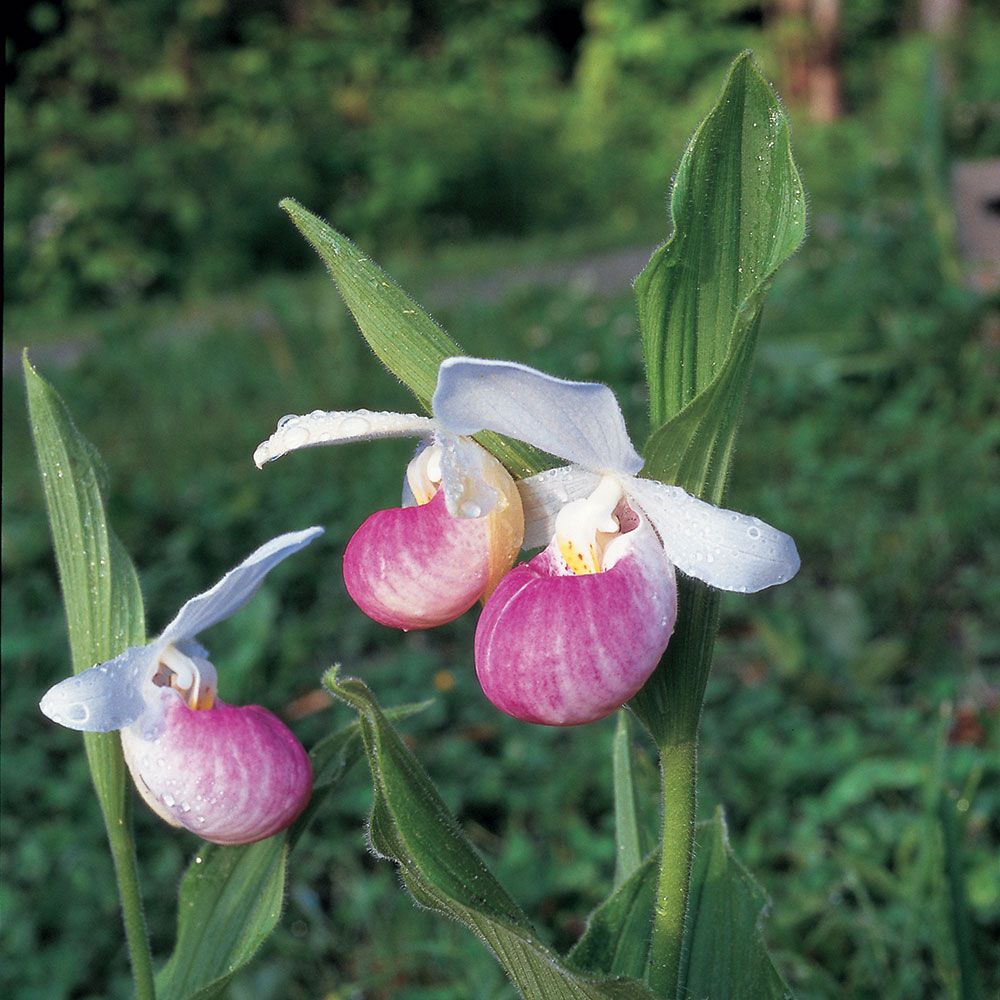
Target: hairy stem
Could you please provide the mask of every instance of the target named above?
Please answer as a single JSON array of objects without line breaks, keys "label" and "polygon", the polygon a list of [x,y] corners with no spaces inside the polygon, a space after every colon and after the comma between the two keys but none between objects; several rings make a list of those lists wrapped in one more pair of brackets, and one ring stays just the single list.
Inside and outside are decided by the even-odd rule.
[{"label": "hairy stem", "polygon": [[697,744],[693,741],[663,746],[660,759],[663,803],[663,815],[660,862],[654,911],[648,982],[653,991],[663,997],[675,997],[678,992],[685,923],[691,875],[695,821],[697,766]]}]

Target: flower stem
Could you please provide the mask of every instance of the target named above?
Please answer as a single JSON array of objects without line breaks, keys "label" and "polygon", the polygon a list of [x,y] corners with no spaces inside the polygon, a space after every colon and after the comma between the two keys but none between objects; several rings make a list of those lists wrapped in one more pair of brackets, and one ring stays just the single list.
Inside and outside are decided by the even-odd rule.
[{"label": "flower stem", "polygon": [[695,821],[697,766],[697,744],[693,741],[663,746],[660,759],[663,803],[663,814],[660,862],[654,909],[648,984],[658,996],[674,998],[678,993],[684,931],[691,875]]},{"label": "flower stem", "polygon": [[105,814],[106,827],[113,861],[134,982],[136,1000],[156,1000],[151,955],[139,883],[138,870],[130,807],[126,799],[122,813],[117,816]]}]

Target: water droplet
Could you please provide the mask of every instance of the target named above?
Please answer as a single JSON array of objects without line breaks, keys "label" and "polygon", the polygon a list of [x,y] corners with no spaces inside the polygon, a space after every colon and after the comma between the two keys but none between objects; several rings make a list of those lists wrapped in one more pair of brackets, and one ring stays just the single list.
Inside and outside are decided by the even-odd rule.
[{"label": "water droplet", "polygon": [[279,419],[277,423],[277,429],[280,430],[292,421],[298,418],[298,414],[286,414]]},{"label": "water droplet", "polygon": [[362,435],[368,433],[371,427],[370,421],[359,414],[355,413],[345,417],[340,426],[340,432],[345,435]]},{"label": "water droplet", "polygon": [[172,808],[176,803],[175,798],[169,793],[165,793],[162,797],[162,801],[168,808]]},{"label": "water droplet", "polygon": [[747,530],[747,534],[750,538],[755,539],[760,538],[761,533],[759,528],[755,526],[750,526]]},{"label": "water droplet", "polygon": [[90,717],[90,709],[85,705],[81,703],[75,703],[67,708],[67,716],[71,722],[80,723],[86,722]]}]

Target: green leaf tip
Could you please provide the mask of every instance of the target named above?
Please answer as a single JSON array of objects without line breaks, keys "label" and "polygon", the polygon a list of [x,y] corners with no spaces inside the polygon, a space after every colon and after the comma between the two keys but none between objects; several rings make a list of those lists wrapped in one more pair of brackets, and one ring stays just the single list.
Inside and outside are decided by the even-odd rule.
[{"label": "green leaf tip", "polygon": [[654,432],[646,446],[647,474],[672,481],[717,503],[721,499],[752,362],[761,307],[773,275],[804,239],[806,214],[802,183],[792,157],[788,123],[775,92],[747,50],[734,60],[718,100],[695,132],[681,160],[670,197],[671,234],[635,281]]},{"label": "green leaf tip", "polygon": [[[649,392],[652,432],[644,448],[644,475],[676,485],[717,505],[723,502],[754,358],[762,307],[775,272],[803,241],[806,223],[805,195],[792,155],[788,122],[773,87],[763,76],[749,50],[735,58],[718,99],[694,133],[681,160],[670,196],[670,234],[634,282]],[[660,746],[692,739],[697,730],[717,624],[718,593],[686,579],[681,582],[677,628],[662,663],[631,705]]]},{"label": "green leaf tip", "polygon": [[[368,345],[387,369],[411,390],[423,409],[429,414],[441,362],[447,358],[465,354],[463,348],[445,332],[430,315],[349,239],[293,199],[285,198],[280,203],[298,229],[321,257]],[[541,471],[548,466],[534,448],[491,433],[482,433],[475,438],[519,478]]]}]

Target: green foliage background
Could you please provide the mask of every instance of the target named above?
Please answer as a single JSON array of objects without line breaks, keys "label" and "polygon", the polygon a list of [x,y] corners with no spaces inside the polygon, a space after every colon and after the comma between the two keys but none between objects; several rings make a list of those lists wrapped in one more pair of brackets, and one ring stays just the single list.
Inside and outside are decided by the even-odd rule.
[{"label": "green foliage background", "polygon": [[[304,453],[258,473],[248,457],[281,414],[321,407],[408,408],[411,399],[370,357],[321,267],[275,203],[291,194],[369,249],[470,350],[613,385],[641,442],[646,412],[632,294],[551,279],[542,263],[665,238],[665,193],[687,134],[715,97],[726,63],[747,44],[777,78],[778,27],[751,3],[541,3],[267,3],[68,0],[31,6],[22,33],[7,44],[14,76],[7,95],[6,348],[25,343],[107,461],[112,522],[140,570],[151,631],[267,536],[318,522],[327,537],[290,562],[246,610],[205,637],[219,668],[223,697],[289,711],[306,695],[315,710],[292,723],[308,745],[352,717],[314,693],[331,661],[364,678],[386,706],[436,696],[434,706],[401,726],[493,870],[557,947],[569,947],[612,878],[610,724],[559,733],[503,719],[483,701],[470,666],[473,616],[430,634],[393,636],[360,615],[344,594],[338,555],[367,511],[395,502],[408,446],[392,442]],[[750,599],[728,598],[703,724],[701,816],[726,803],[735,849],[774,899],[767,939],[800,996],[957,997],[948,864],[962,872],[985,995],[1000,988],[998,696],[1000,549],[988,526],[1000,522],[997,303],[954,282],[954,247],[935,223],[951,159],[1000,152],[995,66],[998,28],[985,3],[971,3],[950,57],[955,85],[943,105],[925,85],[933,48],[915,29],[912,5],[871,0],[842,5],[846,118],[820,127],[792,107],[793,143],[811,198],[812,233],[769,298],[729,502],[794,534],[804,565],[794,584]],[[127,995],[128,983],[101,824],[76,735],[49,725],[35,710],[40,693],[69,669],[59,594],[18,379],[4,375],[2,912],[2,994],[28,998]],[[282,926],[231,990],[231,997],[458,997],[511,995],[493,961],[465,931],[414,909],[390,869],[365,853],[361,830],[372,790],[358,768],[300,845]],[[178,879],[197,841],[164,828],[139,805],[136,818],[154,954],[165,957],[172,940]],[[939,823],[944,800],[958,822],[958,857]],[[647,803],[658,800],[652,755],[640,771]]]}]

